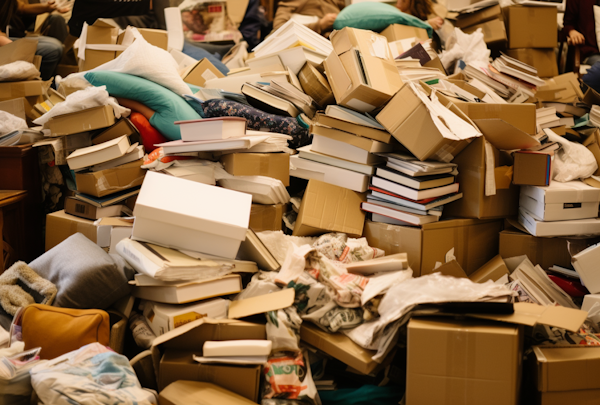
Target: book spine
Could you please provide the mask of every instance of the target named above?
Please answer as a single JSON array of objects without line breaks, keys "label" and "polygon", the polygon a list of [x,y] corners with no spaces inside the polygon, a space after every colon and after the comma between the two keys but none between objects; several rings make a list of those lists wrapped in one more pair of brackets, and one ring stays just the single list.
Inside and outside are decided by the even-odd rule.
[{"label": "book spine", "polygon": [[155,277],[160,270],[160,268],[141,252],[133,246],[133,242],[129,239],[125,239],[117,244],[116,249],[118,254],[120,255],[137,271],[148,276]]}]

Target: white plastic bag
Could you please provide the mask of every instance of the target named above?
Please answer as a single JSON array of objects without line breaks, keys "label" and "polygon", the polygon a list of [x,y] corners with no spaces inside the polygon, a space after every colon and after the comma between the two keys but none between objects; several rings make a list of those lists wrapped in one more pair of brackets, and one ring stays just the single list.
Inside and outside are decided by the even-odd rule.
[{"label": "white plastic bag", "polygon": [[571,142],[557,135],[548,128],[543,131],[547,134],[549,141],[560,143],[562,147],[557,152],[554,157],[553,165],[553,180],[561,182],[566,182],[578,179],[586,179],[593,175],[598,168],[598,165],[592,152],[584,146],[580,144]]},{"label": "white plastic bag", "polygon": [[446,49],[441,54],[440,59],[446,70],[450,72],[453,66],[457,60],[463,60],[466,64],[479,62],[488,65],[491,53],[483,39],[484,38],[481,28],[471,34],[467,34],[458,28],[455,28],[454,35],[447,39],[446,44]]},{"label": "white plastic bag", "polygon": [[10,113],[4,111],[0,111],[0,136],[14,131],[20,129],[24,129],[28,128],[26,121]]},{"label": "white plastic bag", "polygon": [[116,117],[120,119],[122,115],[126,117],[130,114],[130,110],[119,105],[115,99],[109,96],[104,85],[99,87],[89,87],[75,92],[66,97],[65,101],[57,104],[50,111],[33,121],[36,125],[44,125],[50,119],[56,116],[100,106],[108,105],[112,106]]},{"label": "white plastic bag", "polygon": [[18,81],[38,79],[40,76],[40,72],[32,63],[23,61],[17,61],[1,66],[0,67],[0,82],[5,81]]}]

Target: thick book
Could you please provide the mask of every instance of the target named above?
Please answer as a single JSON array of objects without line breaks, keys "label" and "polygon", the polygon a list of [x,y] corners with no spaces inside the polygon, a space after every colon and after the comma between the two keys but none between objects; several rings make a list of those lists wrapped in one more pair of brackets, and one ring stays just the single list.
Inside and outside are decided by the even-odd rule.
[{"label": "thick book", "polygon": [[436,198],[427,199],[422,201],[417,201],[405,198],[405,197],[371,186],[370,189],[374,197],[379,198],[394,203],[416,209],[427,211],[447,204],[462,198],[463,194],[461,193],[456,193]]},{"label": "thick book", "polygon": [[120,166],[125,164],[130,163],[143,158],[144,156],[144,149],[142,145],[134,144],[135,148],[131,152],[124,155],[116,159],[111,160],[97,165],[91,166],[89,169],[94,172],[99,171],[106,170]]},{"label": "thick book", "polygon": [[296,149],[299,153],[298,156],[303,159],[306,159],[349,170],[370,176],[374,175],[376,168],[375,163],[365,164],[358,163],[313,151],[310,144],[309,145]]},{"label": "thick book", "polygon": [[381,215],[404,222],[414,225],[421,225],[439,221],[439,217],[431,215],[424,215],[426,216],[411,213],[386,207],[370,202],[363,202],[361,205],[362,210],[368,212]]},{"label": "thick book", "polygon": [[118,138],[96,145],[79,149],[70,154],[67,158],[67,163],[71,170],[77,170],[102,163],[122,157],[124,155],[133,151],[133,149],[128,136],[125,135]]},{"label": "thick book", "polygon": [[388,167],[412,177],[425,176],[438,174],[451,173],[458,167],[455,163],[448,163],[432,161],[420,161],[415,157],[411,155],[398,153],[379,153],[378,155],[386,159]]},{"label": "thick book", "polygon": [[459,184],[455,183],[444,186],[431,189],[422,190],[418,190],[375,176],[372,179],[372,185],[374,186],[401,196],[414,200],[422,200],[428,198],[440,197],[441,196],[458,192],[459,188]]},{"label": "thick book", "polygon": [[193,281],[204,280],[224,276],[232,272],[232,266],[209,260],[196,259],[189,256],[176,250],[148,243],[135,241],[130,239],[123,239],[116,246],[117,253],[121,256],[138,272],[162,281]]},{"label": "thick book", "polygon": [[398,171],[388,168],[381,167],[377,168],[376,175],[380,177],[406,186],[418,190],[422,190],[440,187],[454,183],[455,177],[449,174],[442,174],[436,175],[415,177],[409,176]]},{"label": "thick book", "polygon": [[320,153],[361,164],[375,164],[383,162],[383,159],[375,154],[361,148],[343,141],[334,139],[324,136],[313,134],[313,141],[311,146],[311,150]]},{"label": "thick book", "polygon": [[186,142],[201,141],[219,140],[242,137],[246,135],[246,128],[247,122],[245,118],[239,117],[219,117],[217,118],[208,118],[195,120],[177,121],[174,123],[179,126],[181,134],[181,139]]},{"label": "thick book", "polygon": [[494,66],[499,72],[519,79],[523,81],[531,84],[535,86],[543,86],[547,83],[537,76],[537,70],[534,74],[531,71],[527,72],[523,71],[526,69],[521,69],[511,62],[511,60],[519,63],[523,66],[528,66],[514,59],[504,55],[492,62],[492,66]]},{"label": "thick book", "polygon": [[107,207],[118,203],[138,194],[140,190],[140,186],[139,186],[117,193],[111,194],[104,197],[97,197],[86,194],[80,193],[75,193],[75,198],[82,201],[87,202],[97,207]]},{"label": "thick book", "polygon": [[364,192],[368,189],[370,176],[350,170],[302,158],[298,156],[290,156],[290,176],[298,177],[308,180],[313,179],[349,189],[358,192]]},{"label": "thick book", "polygon": [[239,138],[234,138],[218,140],[200,141],[188,142],[180,140],[172,141],[154,145],[161,148],[162,147],[165,154],[173,154],[191,152],[202,152],[228,150],[247,149],[269,138],[268,132],[263,136],[246,136]]},{"label": "thick book", "polygon": [[359,136],[372,139],[380,142],[387,143],[391,142],[391,134],[384,130],[365,125],[359,120],[349,121],[325,114],[321,113],[317,113],[313,121],[324,126],[340,130]]},{"label": "thick book", "polygon": [[123,205],[118,204],[105,207],[98,207],[92,204],[73,197],[66,197],[64,207],[65,213],[83,218],[94,220],[106,217],[116,217],[120,216],[122,211],[127,208]]},{"label": "thick book", "polygon": [[250,105],[263,111],[272,114],[293,117],[297,117],[301,112],[290,102],[282,98],[268,92],[255,85],[248,83],[246,83],[242,86],[241,91],[246,97]]},{"label": "thick book", "polygon": [[135,282],[132,294],[134,297],[156,302],[171,304],[183,304],[207,299],[217,297],[239,293],[242,289],[242,284],[240,275],[232,274],[217,278],[204,280],[171,283],[163,282],[144,274],[137,274],[135,277]]},{"label": "thick book", "polygon": [[243,260],[247,260],[255,262],[261,270],[270,271],[278,271],[281,267],[281,265],[252,229],[248,229],[245,240],[241,243],[239,252],[238,253],[238,257]]},{"label": "thick book", "polygon": [[432,215],[441,216],[443,207],[438,207],[428,210],[423,210],[416,208],[410,207],[407,205],[394,203],[388,200],[374,196],[372,191],[371,193],[367,195],[367,202],[369,202],[386,207],[403,211],[419,215]]}]

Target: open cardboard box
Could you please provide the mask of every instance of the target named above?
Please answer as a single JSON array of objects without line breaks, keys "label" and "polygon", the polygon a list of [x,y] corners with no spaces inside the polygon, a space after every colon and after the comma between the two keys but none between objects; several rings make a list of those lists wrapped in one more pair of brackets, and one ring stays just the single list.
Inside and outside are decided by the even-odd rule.
[{"label": "open cardboard box", "polygon": [[265,176],[280,180],[285,187],[289,186],[289,163],[290,161],[288,153],[231,153],[221,156],[220,161],[227,172],[235,176]]},{"label": "open cardboard box", "polygon": [[88,131],[109,127],[115,123],[115,118],[112,106],[106,105],[87,109],[53,117],[44,124],[44,128],[50,130],[51,136],[55,137],[75,134]]},{"label": "open cardboard box", "polygon": [[203,87],[208,80],[210,80],[225,77],[207,58],[203,58],[203,59],[192,65],[187,68],[181,75],[182,79],[187,83]]},{"label": "open cardboard box", "polygon": [[94,172],[76,173],[76,182],[78,192],[88,194],[97,197],[102,197],[141,185],[143,182],[146,171],[140,167],[144,163],[142,159],[113,168]]},{"label": "open cardboard box", "polygon": [[102,248],[109,248],[111,240],[111,225],[96,225],[93,220],[82,218],[72,215],[67,214],[62,210],[47,215],[46,220],[46,225],[47,229],[45,239],[45,250],[47,251],[59,244],[72,235],[79,232]]}]

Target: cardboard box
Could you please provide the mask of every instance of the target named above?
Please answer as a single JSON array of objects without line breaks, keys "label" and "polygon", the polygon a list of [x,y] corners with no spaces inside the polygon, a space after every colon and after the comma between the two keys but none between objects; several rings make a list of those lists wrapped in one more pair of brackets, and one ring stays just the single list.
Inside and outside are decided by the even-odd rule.
[{"label": "cardboard box", "polygon": [[415,277],[432,273],[436,262],[444,263],[447,252],[453,248],[456,259],[469,276],[492,258],[498,254],[498,235],[502,227],[501,221],[493,220],[483,221],[479,220],[455,219],[426,224],[420,228],[416,227],[390,225],[366,220],[364,234],[370,246],[376,247],[384,250],[387,255],[398,253],[407,253],[410,267],[413,271]]},{"label": "cardboard box", "polygon": [[[171,384],[160,393],[159,400],[159,404],[164,405],[187,405],[200,401],[211,404],[228,405],[252,405],[256,403],[214,384],[195,381],[184,381],[180,380]],[[231,379],[236,381],[236,377],[232,375]]]},{"label": "cardboard box", "polygon": [[513,155],[514,160],[513,175],[513,184],[527,186],[548,186],[550,183],[550,179],[552,171],[552,157],[550,153],[523,151],[516,151]]},{"label": "cardboard box", "polygon": [[0,82],[0,101],[10,100],[15,98],[24,97],[35,97],[44,95],[50,86],[50,81],[46,82],[39,80],[28,80],[30,81],[6,82]]},{"label": "cardboard box", "polygon": [[507,39],[507,34],[504,22],[501,18],[497,18],[480,24],[478,24],[462,29],[466,34],[471,34],[481,27],[484,37],[484,41],[487,45],[494,46],[505,46]]},{"label": "cardboard box", "polygon": [[458,164],[458,175],[456,180],[460,185],[460,190],[463,194],[463,198],[444,206],[444,214],[451,216],[483,219],[513,216],[517,214],[519,193],[519,188],[511,183],[507,174],[511,168],[512,160],[509,154],[499,151],[492,146],[495,167],[494,172],[496,187],[496,194],[491,196],[485,196],[486,166],[486,158],[484,138],[480,137],[476,139],[452,161]]},{"label": "cardboard box", "polygon": [[495,5],[470,13],[460,14],[453,19],[454,26],[463,29],[475,25],[484,23],[498,18],[502,19],[502,11],[500,5]]},{"label": "cardboard box", "polygon": [[[158,370],[157,380],[159,391],[175,381],[180,380],[187,380],[211,382],[245,397],[253,401],[259,401],[260,366],[250,367],[239,367],[201,364],[192,360],[192,355],[202,355],[202,349],[205,341],[216,341],[250,339],[266,339],[265,325],[232,320],[218,320],[207,318],[202,318],[184,325],[156,338],[151,348],[152,358],[155,370]],[[245,379],[229,378],[222,367],[229,371],[245,374]],[[174,354],[164,358],[167,351],[179,351],[179,354]],[[219,367],[219,372],[216,371],[215,367]]]},{"label": "cardboard box", "polygon": [[472,281],[478,283],[484,283],[489,280],[496,281],[504,276],[508,276],[510,273],[504,261],[500,255],[497,255],[479,269],[470,275],[469,278]]},{"label": "cardboard box", "polygon": [[305,93],[313,98],[319,106],[324,107],[331,104],[335,104],[335,99],[330,85],[326,77],[320,72],[310,63],[306,63],[299,72],[298,77],[301,86]]},{"label": "cardboard box", "polygon": [[195,251],[231,259],[235,258],[241,242],[245,238],[248,227],[252,196],[247,194],[153,172],[147,172],[137,200],[134,212],[136,218],[133,231],[133,239],[155,243],[167,247]]},{"label": "cardboard box", "polygon": [[536,94],[536,98],[540,101],[571,103],[584,98],[584,95],[580,88],[578,76],[574,72],[569,72],[547,80],[545,86],[538,86],[538,91]]},{"label": "cardboard box", "polygon": [[96,135],[92,139],[92,143],[95,145],[117,138],[123,135],[127,135],[129,138],[132,145],[136,142],[140,142],[140,135],[137,129],[128,118],[122,116],[115,124],[103,131]]},{"label": "cardboard box", "polygon": [[484,404],[517,404],[520,386],[522,346],[522,328],[516,325],[467,320],[454,320],[430,318],[412,318],[408,324],[408,341],[406,402],[411,405],[452,404],[475,405]]},{"label": "cardboard box", "polygon": [[600,218],[579,219],[575,220],[551,221],[547,222],[537,220],[532,214],[522,207],[520,207],[518,221],[530,233],[535,236],[549,237],[566,236],[593,235],[600,235]]},{"label": "cardboard box", "polygon": [[388,42],[393,42],[408,38],[412,38],[415,37],[421,40],[425,41],[429,39],[428,33],[426,29],[406,25],[396,24],[391,24],[385,29],[381,33],[381,35],[387,38]]},{"label": "cardboard box", "polygon": [[180,304],[168,304],[151,301],[144,301],[144,305],[143,314],[148,324],[156,336],[160,336],[193,321],[206,317],[213,319],[223,319],[227,317],[229,301],[221,298],[216,298],[209,300],[203,300],[196,302]]},{"label": "cardboard box", "polygon": [[111,226],[103,226],[95,225],[94,221],[67,214],[62,210],[46,215],[46,222],[45,249],[47,251],[59,244],[70,236],[76,233],[81,233],[93,242],[104,248],[110,247],[110,238]]},{"label": "cardboard box", "polygon": [[371,31],[360,30],[347,27],[339,31],[334,31],[330,37],[334,50],[324,62],[325,68],[329,82],[333,90],[337,104],[362,112],[371,112],[389,100],[402,87],[403,83],[393,60],[386,38]]},{"label": "cardboard box", "polygon": [[252,204],[250,213],[249,228],[256,232],[267,231],[282,231],[282,218],[284,213],[287,212],[288,205],[286,204],[267,205],[257,204]]},{"label": "cardboard box", "polygon": [[495,119],[502,120],[516,128],[527,134],[534,135],[537,133],[536,124],[536,108],[535,104],[502,104],[480,103],[464,103],[460,102],[455,105],[460,109],[472,120],[477,124],[477,120],[484,120]]},{"label": "cardboard box", "polygon": [[366,201],[365,196],[351,190],[311,179],[308,183],[302,201],[293,232],[293,236],[306,236],[319,235],[326,232],[342,232],[351,237],[357,237],[362,236],[365,218],[365,214],[360,208],[362,202]]},{"label": "cardboard box", "polygon": [[554,48],[519,48],[517,49],[509,49],[506,51],[507,55],[536,68],[538,73],[538,76],[542,78],[547,77],[554,77],[559,75],[556,54]]},{"label": "cardboard box", "polygon": [[254,176],[256,175],[274,178],[280,180],[285,187],[289,186],[289,154],[285,153],[234,153],[224,155],[219,159],[227,172],[235,176]]},{"label": "cardboard box", "polygon": [[68,135],[94,130],[111,126],[115,123],[115,118],[112,106],[101,106],[70,113],[56,116],[52,118],[44,124],[44,128],[50,130],[52,137]]},{"label": "cardboard box", "polygon": [[184,82],[198,86],[203,87],[208,80],[220,78],[225,77],[207,58],[203,58],[203,59],[194,64],[187,68],[185,72],[181,75]]},{"label": "cardboard box", "polygon": [[597,402],[600,389],[597,378],[594,378],[600,370],[600,348],[587,346],[551,347],[534,346],[533,350],[535,357],[535,372],[537,388],[541,405],[555,405],[568,403],[593,404]]},{"label": "cardboard box", "polygon": [[587,137],[583,143],[584,147],[585,146],[591,151],[595,158],[597,163],[599,163],[599,167],[594,174],[596,176],[600,175],[600,130],[595,130],[588,138]]},{"label": "cardboard box", "polygon": [[578,253],[572,257],[572,265],[579,275],[586,288],[593,294],[600,293],[600,274],[598,271],[598,264],[600,261],[600,243],[589,247]]},{"label": "cardboard box", "polygon": [[323,331],[316,326],[309,323],[303,323],[300,330],[300,336],[302,341],[311,345],[329,355],[341,361],[356,370],[364,374],[371,374],[379,368],[380,364],[372,359],[376,351],[365,349],[359,346],[342,333],[328,333]]},{"label": "cardboard box", "polygon": [[22,97],[14,99],[0,102],[0,111],[4,111],[16,116],[26,121],[27,117],[25,110],[26,99]]},{"label": "cardboard box", "polygon": [[88,26],[87,30],[84,59],[79,59],[78,64],[80,71],[87,71],[113,60],[116,56],[116,50],[109,50],[89,49],[94,47],[94,45],[116,45],[119,33],[119,28],[105,22],[98,20],[93,25]]},{"label": "cardboard box", "polygon": [[[430,159],[444,161],[449,161],[469,144],[469,140],[461,140],[446,138],[440,131],[431,117],[431,113],[413,89],[407,84],[398,92],[375,118],[405,147],[420,160]],[[466,122],[472,125],[469,119],[455,106],[451,104],[448,108]]]},{"label": "cardboard box", "polygon": [[589,186],[582,182],[578,181],[565,182],[567,183],[553,182],[548,187],[526,186],[521,187],[520,200],[519,204],[537,219],[543,221],[556,221],[595,218],[598,216],[598,210],[600,203],[600,189]]},{"label": "cardboard box", "polygon": [[557,7],[511,6],[503,9],[508,33],[508,48],[556,48],[558,40],[557,33]]},{"label": "cardboard box", "polygon": [[[165,30],[145,28],[137,28],[139,32],[146,41],[152,45],[160,48],[166,51],[168,50],[168,32]],[[118,44],[122,44],[124,37],[124,32],[118,36],[117,41]]]},{"label": "cardboard box", "polygon": [[91,195],[97,197],[102,197],[142,185],[146,171],[140,167],[143,163],[142,159],[113,168],[95,172],[82,172],[76,173],[76,182],[78,192]]}]

